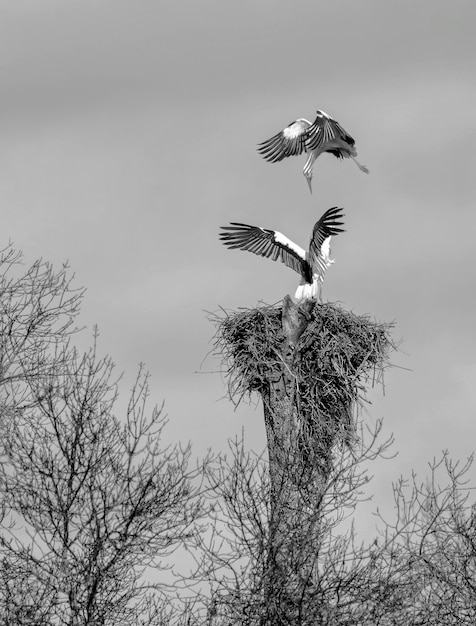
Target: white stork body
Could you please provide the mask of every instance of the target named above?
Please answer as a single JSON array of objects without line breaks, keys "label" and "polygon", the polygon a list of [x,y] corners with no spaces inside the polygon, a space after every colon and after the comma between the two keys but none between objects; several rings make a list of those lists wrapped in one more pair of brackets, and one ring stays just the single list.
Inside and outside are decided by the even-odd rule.
[{"label": "white stork body", "polygon": [[322,286],[326,271],[334,261],[330,259],[330,246],[331,236],[343,232],[341,220],[343,216],[342,209],[334,207],[327,210],[315,225],[313,231],[308,252],[279,232],[240,223],[233,223],[229,226],[221,228],[225,232],[219,233],[222,243],[232,249],[246,250],[273,260],[279,260],[300,274],[301,280],[295,294],[296,300],[322,300]]},{"label": "white stork body", "polygon": [[351,158],[362,172],[369,173],[368,169],[356,160],[357,153],[354,140],[342,127],[339,123],[323,111],[317,109],[315,121],[312,123],[304,118],[300,118],[288,125],[284,130],[258,145],[258,152],[267,160],[272,163],[280,161],[289,156],[298,155],[306,152],[308,156],[303,171],[312,194],[312,173],[315,160],[324,152],[328,152],[339,158]]},{"label": "white stork body", "polygon": [[313,272],[312,279],[312,283],[308,283],[303,277],[297,288],[295,294],[295,299],[299,301],[303,300],[314,299],[322,302],[322,288],[325,274],[327,270],[334,262],[334,260],[330,258],[331,251],[330,247],[331,235],[324,240],[324,242],[321,247],[321,252],[317,260],[318,266],[318,271]]}]

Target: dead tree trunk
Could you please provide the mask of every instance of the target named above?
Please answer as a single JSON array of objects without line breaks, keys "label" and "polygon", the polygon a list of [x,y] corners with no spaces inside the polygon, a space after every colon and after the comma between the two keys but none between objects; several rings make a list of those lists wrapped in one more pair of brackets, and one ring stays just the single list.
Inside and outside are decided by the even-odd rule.
[{"label": "dead tree trunk", "polygon": [[298,306],[287,295],[283,301],[282,316],[282,327],[284,335],[280,353],[281,369],[268,379],[268,384],[261,389],[268,446],[270,483],[271,488],[269,542],[267,575],[264,588],[266,612],[263,624],[290,623],[299,623],[300,602],[306,587],[311,584],[315,563],[312,550],[318,540],[319,516],[319,503],[324,491],[329,470],[330,452],[335,439],[326,432],[325,443],[316,450],[314,443],[306,438],[306,425],[313,422],[312,405],[300,402],[299,375],[299,340],[309,324],[314,303],[306,301]]}]

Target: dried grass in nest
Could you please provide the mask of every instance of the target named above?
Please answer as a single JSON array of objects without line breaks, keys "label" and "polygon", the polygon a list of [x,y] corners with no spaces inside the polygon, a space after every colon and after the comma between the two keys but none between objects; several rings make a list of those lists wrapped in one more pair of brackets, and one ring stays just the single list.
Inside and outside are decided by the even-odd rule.
[{"label": "dried grass in nest", "polygon": [[362,402],[365,390],[364,383],[382,381],[384,368],[388,363],[389,352],[395,348],[388,333],[392,325],[373,321],[367,316],[360,316],[344,310],[335,304],[328,303],[323,305],[316,304],[311,312],[311,319],[298,344],[291,363],[286,363],[283,354],[284,335],[281,321],[282,305],[264,305],[257,308],[228,313],[216,318],[217,328],[215,346],[222,354],[230,397],[237,405],[244,396],[254,391],[265,394],[272,379],[282,376],[285,371],[294,378],[296,386],[295,396],[298,412],[307,418],[303,422],[303,428],[313,432],[318,425],[320,442],[327,447],[323,438],[334,439],[337,430],[341,430],[343,438],[353,430],[353,417],[354,407]]}]

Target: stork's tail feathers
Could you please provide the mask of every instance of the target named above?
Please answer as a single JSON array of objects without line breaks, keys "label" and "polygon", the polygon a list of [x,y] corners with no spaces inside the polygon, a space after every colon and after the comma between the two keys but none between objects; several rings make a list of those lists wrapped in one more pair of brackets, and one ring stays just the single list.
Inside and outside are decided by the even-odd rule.
[{"label": "stork's tail feathers", "polygon": [[321,304],[323,303],[322,292],[323,283],[319,280],[314,280],[312,284],[306,283],[301,283],[297,288],[295,294],[295,299],[299,302],[307,300],[312,300],[320,302]]},{"label": "stork's tail feathers", "polygon": [[295,298],[297,301],[308,300],[315,300],[319,298],[320,301],[322,301],[321,294],[321,290],[322,286],[320,282],[315,280],[311,283],[304,282],[297,287],[295,294]]}]

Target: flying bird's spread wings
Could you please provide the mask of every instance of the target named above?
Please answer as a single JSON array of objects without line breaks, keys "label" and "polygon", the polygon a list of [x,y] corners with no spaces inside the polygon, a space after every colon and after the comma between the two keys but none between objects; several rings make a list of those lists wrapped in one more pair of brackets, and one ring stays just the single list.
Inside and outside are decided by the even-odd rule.
[{"label": "flying bird's spread wings", "polygon": [[[309,247],[309,262],[312,268],[313,272],[319,274],[321,270],[325,269],[320,261],[323,256],[323,246],[325,241],[330,237],[344,231],[344,229],[340,228],[343,224],[342,218],[344,216],[342,208],[332,207],[326,211],[315,225]],[[325,255],[328,256],[329,251],[326,251]]]},{"label": "flying bird's spread wings", "polygon": [[312,125],[309,128],[307,134],[307,146],[308,150],[325,149],[325,145],[331,142],[337,142],[342,141],[350,147],[354,147],[355,141],[342,127],[337,121],[333,119],[324,112],[318,110],[316,118]]},{"label": "flying bird's spread wings", "polygon": [[299,155],[306,151],[306,142],[309,130],[312,125],[308,120],[301,118],[288,125],[285,129],[274,136],[258,145],[258,151],[264,158],[270,162],[278,162],[289,156]]},{"label": "flying bird's spread wings", "polygon": [[312,193],[312,183],[313,167],[316,160],[322,153],[329,153],[340,159],[349,158],[353,160],[362,172],[369,174],[368,168],[358,162],[356,158],[357,154],[353,137],[349,135],[339,123],[322,110],[316,110],[316,120],[312,123],[302,117],[288,125],[284,130],[258,145],[258,152],[269,162],[274,163],[282,160],[289,156],[307,153],[308,157],[302,171]]},{"label": "flying bird's spread wings", "polygon": [[298,273],[302,275],[305,270],[306,260],[306,254],[304,250],[279,232],[245,224],[232,222],[230,226],[221,227],[224,232],[220,233],[220,239],[224,245],[232,249],[237,249],[246,250],[273,260],[279,260]]}]

